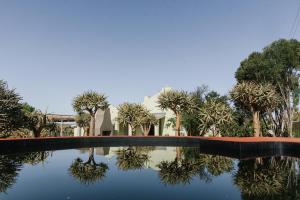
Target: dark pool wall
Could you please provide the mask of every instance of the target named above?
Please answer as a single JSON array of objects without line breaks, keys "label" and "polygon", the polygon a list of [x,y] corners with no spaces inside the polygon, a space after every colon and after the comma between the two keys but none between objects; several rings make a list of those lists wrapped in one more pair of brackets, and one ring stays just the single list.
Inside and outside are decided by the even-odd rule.
[{"label": "dark pool wall", "polygon": [[0,154],[24,152],[32,151],[53,150],[80,148],[94,146],[98,147],[103,146],[103,147],[108,146],[192,146],[199,147],[203,153],[214,154],[243,159],[247,158],[251,158],[259,156],[289,156],[300,157],[300,143],[290,142],[243,142],[233,141],[209,140],[204,138],[172,137],[68,137],[64,138],[52,138],[30,139],[16,139],[0,140]]}]

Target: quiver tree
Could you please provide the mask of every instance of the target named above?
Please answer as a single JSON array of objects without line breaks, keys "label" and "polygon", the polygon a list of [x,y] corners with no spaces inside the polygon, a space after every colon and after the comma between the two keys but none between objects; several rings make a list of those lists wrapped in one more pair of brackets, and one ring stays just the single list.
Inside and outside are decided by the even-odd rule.
[{"label": "quiver tree", "polygon": [[145,110],[143,106],[139,104],[133,103],[122,103],[118,108],[118,114],[117,121],[121,124],[125,126],[127,126],[127,125],[131,128],[132,132],[132,134],[135,134],[137,129],[141,124],[140,118],[141,114],[145,112]]},{"label": "quiver tree", "polygon": [[160,108],[164,110],[165,110],[169,109],[173,111],[176,116],[176,136],[179,136],[181,127],[180,126],[181,114],[186,111],[190,110],[193,104],[192,99],[193,98],[186,93],[187,92],[181,91],[175,91],[171,90],[171,91],[162,92],[158,98],[158,103]]},{"label": "quiver tree", "polygon": [[155,116],[148,111],[149,110],[144,109],[144,111],[140,113],[140,115],[138,119],[142,130],[144,134],[144,136],[148,136],[149,132],[151,128],[151,126],[155,125],[159,122],[158,121]]},{"label": "quiver tree", "polygon": [[89,113],[91,117],[90,126],[89,136],[94,136],[95,134],[95,116],[98,110],[104,110],[108,108],[109,104],[107,100],[107,97],[103,94],[92,91],[87,91],[82,94],[75,97],[72,104],[74,109],[77,113],[81,113],[85,112]]},{"label": "quiver tree", "polygon": [[88,113],[79,113],[79,114],[75,116],[75,120],[78,127],[83,128],[86,135],[87,135],[89,130],[88,129],[88,128],[90,124],[91,119],[91,115]]},{"label": "quiver tree", "polygon": [[254,81],[258,83],[269,83],[273,85],[280,96],[282,101],[281,106],[276,109],[273,115],[269,115],[270,121],[275,128],[276,135],[283,135],[287,132],[290,137],[292,134],[293,114],[299,103],[300,92],[299,87],[299,83],[300,61],[299,57],[300,53],[300,42],[294,39],[287,40],[285,39],[280,39],[265,47],[262,52],[255,52],[251,54],[244,60],[241,63],[235,74],[235,76],[238,82],[249,81]]},{"label": "quiver tree", "polygon": [[254,136],[258,138],[261,134],[260,115],[268,110],[271,110],[279,106],[280,102],[280,97],[277,93],[274,87],[270,84],[260,84],[253,82],[241,82],[234,87],[230,93],[233,100],[239,105],[243,108],[247,109],[252,113],[253,121]]},{"label": "quiver tree", "polygon": [[232,109],[226,104],[224,102],[213,99],[211,99],[206,102],[203,105],[199,110],[198,118],[200,121],[200,128],[204,133],[209,130],[211,130],[213,135],[214,136],[218,135],[221,136],[221,127],[227,124],[230,124],[233,120],[233,118]]}]

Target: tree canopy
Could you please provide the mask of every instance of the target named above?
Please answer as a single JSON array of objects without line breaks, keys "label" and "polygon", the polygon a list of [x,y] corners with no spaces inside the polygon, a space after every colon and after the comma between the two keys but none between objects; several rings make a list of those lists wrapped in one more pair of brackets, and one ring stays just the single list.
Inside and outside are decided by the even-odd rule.
[{"label": "tree canopy", "polygon": [[15,130],[17,130],[22,127],[22,106],[20,102],[22,99],[15,91],[14,89],[9,89],[7,84],[4,80],[0,80],[0,129],[1,137],[8,137],[11,132]]},{"label": "tree canopy", "polygon": [[300,93],[299,84],[300,58],[299,60],[300,52],[300,42],[294,39],[288,40],[284,39],[280,39],[265,47],[262,52],[255,52],[250,54],[248,58],[241,62],[240,67],[236,70],[235,76],[238,82],[247,81],[252,81],[263,84],[266,83],[272,84],[282,99],[281,107],[277,109],[274,116],[269,115],[269,122],[277,126],[277,130],[281,130],[281,135],[287,132],[291,137],[292,131],[292,125],[293,115],[296,107],[299,103],[299,97]]},{"label": "tree canopy", "polygon": [[98,110],[104,110],[108,108],[109,106],[109,102],[108,104],[107,98],[104,94],[93,91],[87,91],[80,95],[76,96],[73,100],[72,106],[77,113],[81,113],[86,112],[90,114],[91,118],[90,126],[90,130],[89,134],[93,136],[95,133],[95,116]]}]

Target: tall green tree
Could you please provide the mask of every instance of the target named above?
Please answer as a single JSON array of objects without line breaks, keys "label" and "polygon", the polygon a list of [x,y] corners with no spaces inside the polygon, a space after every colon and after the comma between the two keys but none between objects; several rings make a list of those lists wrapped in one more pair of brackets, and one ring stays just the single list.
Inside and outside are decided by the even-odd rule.
[{"label": "tall green tree", "polygon": [[300,42],[293,39],[289,40],[281,39],[270,44],[269,46],[265,47],[261,53],[257,52],[252,53],[248,58],[241,62],[240,66],[236,72],[235,76],[238,82],[247,81],[254,81],[258,83],[269,83],[275,86],[276,89],[283,101],[280,107],[277,108],[273,114],[269,114],[270,122],[276,126],[276,131],[280,131],[282,135],[286,131],[291,137],[292,133],[292,120],[295,109],[299,103],[299,90],[300,50]]},{"label": "tall green tree", "polygon": [[15,91],[14,89],[9,89],[7,84],[4,80],[0,80],[0,129],[1,137],[8,137],[12,131],[17,130],[22,127],[22,106],[20,102],[22,99]]},{"label": "tall green tree", "polygon": [[158,103],[160,108],[164,110],[165,110],[169,109],[173,111],[176,116],[176,136],[180,136],[181,124],[181,117],[182,113],[187,111],[191,109],[194,104],[192,98],[187,92],[181,91],[170,90],[160,94],[158,98]]},{"label": "tall green tree", "polygon": [[95,134],[95,116],[98,110],[104,110],[108,108],[109,106],[109,104],[107,100],[107,97],[103,94],[92,91],[87,91],[82,94],[75,97],[72,104],[74,109],[77,113],[81,113],[85,112],[89,113],[91,117],[90,128],[89,136],[94,136]]},{"label": "tall green tree", "polygon": [[118,115],[117,119],[119,123],[125,126],[129,125],[132,131],[132,134],[136,134],[136,131],[139,126],[140,128],[141,123],[140,118],[141,114],[145,112],[145,108],[142,105],[134,103],[124,103],[118,106]]},{"label": "tall green tree", "polygon": [[260,115],[268,110],[271,110],[277,107],[281,103],[280,98],[275,89],[272,85],[268,84],[259,84],[252,82],[241,82],[234,87],[230,93],[231,96],[235,102],[252,113],[253,121],[254,136],[258,138],[261,134]]},{"label": "tall green tree", "polygon": [[228,105],[221,101],[215,100],[217,99],[210,98],[209,100],[205,102],[203,106],[199,109],[199,113],[198,120],[200,120],[201,121],[200,126],[203,133],[205,133],[210,130],[211,131],[212,131],[213,136],[217,136],[215,135],[221,136],[221,127],[227,124],[231,124],[233,120],[233,114],[232,110]]}]

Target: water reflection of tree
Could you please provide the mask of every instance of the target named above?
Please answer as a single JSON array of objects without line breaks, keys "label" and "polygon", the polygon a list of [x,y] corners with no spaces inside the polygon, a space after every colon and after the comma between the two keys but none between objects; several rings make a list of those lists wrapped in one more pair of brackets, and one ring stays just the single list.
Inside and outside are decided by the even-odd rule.
[{"label": "water reflection of tree", "polygon": [[174,160],[172,161],[163,161],[158,164],[159,171],[159,175],[160,179],[163,183],[172,185],[177,184],[186,184],[190,183],[197,170],[197,165],[195,164],[197,163],[192,160],[187,159],[183,157],[182,152],[182,148],[180,147],[176,147],[176,156]]},{"label": "water reflection of tree", "polygon": [[28,153],[20,154],[14,155],[16,154],[6,155],[0,155],[0,192],[6,192],[8,188],[12,187],[14,183],[15,183],[20,170],[22,169],[24,163],[25,164],[26,163],[34,165],[39,163],[39,162],[43,161],[48,157],[49,153],[50,152],[32,152]]},{"label": "water reflection of tree", "polygon": [[199,148],[176,147],[176,157],[174,161],[165,161],[161,162],[158,166],[160,169],[159,174],[161,181],[167,184],[185,184],[190,183],[193,177],[198,176],[202,180],[206,182],[211,182],[214,176],[218,176],[224,173],[233,171],[234,165],[233,160],[227,157],[201,154]]},{"label": "water reflection of tree", "polygon": [[296,160],[292,158],[287,158],[274,157],[270,158],[259,158],[251,160],[243,160],[239,162],[238,167],[238,171],[234,175],[234,182],[240,189],[244,200],[250,200],[259,199],[263,200],[272,199],[277,200],[281,199],[288,200],[300,199],[300,181],[299,164]]},{"label": "water reflection of tree", "polygon": [[117,158],[117,165],[120,169],[125,170],[133,170],[145,168],[148,161],[149,161],[149,157],[148,153],[152,150],[152,147],[129,147],[127,148],[120,149],[116,152]]},{"label": "water reflection of tree", "polygon": [[197,172],[200,178],[201,179],[207,182],[207,181],[211,181],[213,176],[219,176],[225,173],[231,172],[234,168],[234,163],[232,159],[227,157],[215,155],[202,154],[199,148],[184,148],[183,151],[185,158],[196,163],[197,165]]},{"label": "water reflection of tree", "polygon": [[89,157],[87,161],[85,162],[80,158],[75,159],[71,165],[69,169],[70,174],[76,179],[80,181],[81,183],[89,185],[103,179],[108,169],[108,168],[107,164],[100,162],[102,163],[96,163],[95,159],[94,158],[94,148],[90,148],[89,151]]}]

